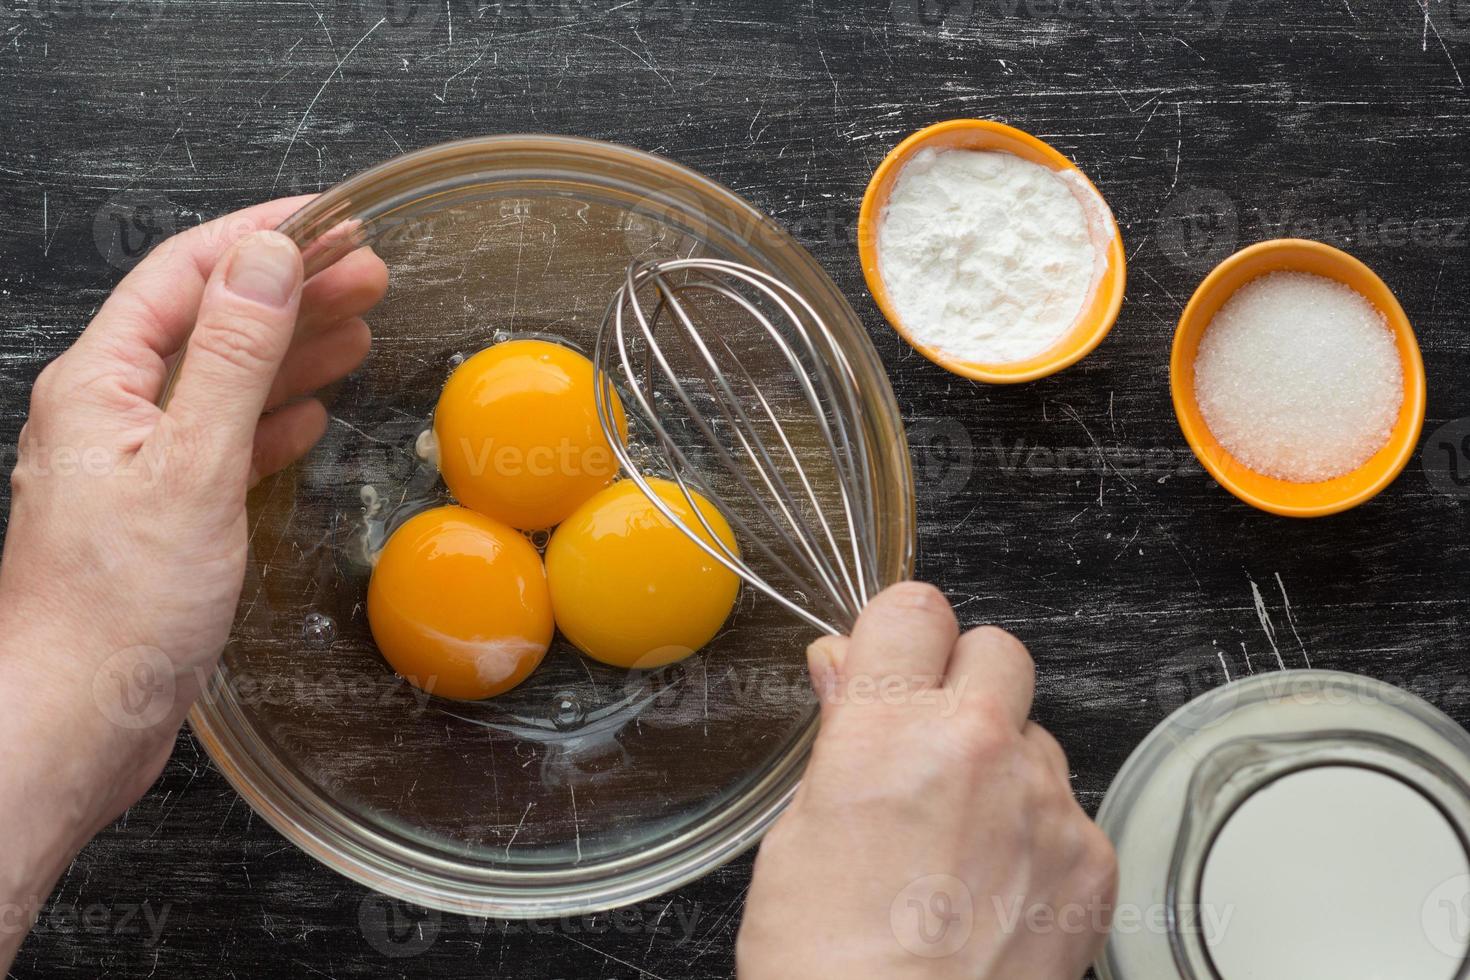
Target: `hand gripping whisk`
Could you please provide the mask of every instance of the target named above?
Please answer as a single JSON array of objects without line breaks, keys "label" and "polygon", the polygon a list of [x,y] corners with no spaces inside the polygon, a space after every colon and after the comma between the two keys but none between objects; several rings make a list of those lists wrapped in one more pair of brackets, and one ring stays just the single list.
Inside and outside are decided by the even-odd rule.
[{"label": "hand gripping whisk", "polygon": [[[725,567],[811,625],[832,634],[847,633],[867,600],[879,590],[873,477],[855,373],[847,356],[811,303],[775,277],[749,266],[712,258],[689,258],[632,265],[604,316],[594,348],[599,420],[625,471],[663,515]],[[665,476],[680,488],[699,527],[692,526],[650,488],[648,475]],[[717,504],[737,535],[740,551],[726,546],[699,510],[692,491]],[[611,399],[615,384],[623,391],[634,434],[631,448],[618,439]]]}]

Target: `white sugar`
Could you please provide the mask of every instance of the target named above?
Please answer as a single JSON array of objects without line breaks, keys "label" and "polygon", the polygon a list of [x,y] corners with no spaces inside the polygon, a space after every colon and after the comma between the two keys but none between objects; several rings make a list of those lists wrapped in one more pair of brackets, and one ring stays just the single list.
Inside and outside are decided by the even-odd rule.
[{"label": "white sugar", "polygon": [[1346,285],[1312,273],[1272,272],[1243,285],[1217,312],[1201,339],[1195,364],[1195,394],[1203,419],[1219,443],[1240,462],[1258,473],[1294,482],[1320,482],[1357,469],[1387,443],[1402,404],[1402,365],[1384,317],[1367,299]]}]

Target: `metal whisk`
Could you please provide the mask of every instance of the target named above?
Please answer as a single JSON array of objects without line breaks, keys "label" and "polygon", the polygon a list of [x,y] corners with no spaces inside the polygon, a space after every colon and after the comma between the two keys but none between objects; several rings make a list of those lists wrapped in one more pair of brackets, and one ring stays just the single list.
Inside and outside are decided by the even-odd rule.
[{"label": "metal whisk", "polygon": [[[606,312],[594,349],[600,422],[624,469],[663,514],[711,556],[749,584],[813,626],[835,635],[847,632],[871,595],[879,591],[874,490],[856,377],[846,354],[810,303],[779,279],[747,265],[711,258],[689,258],[632,265]],[[618,437],[611,398],[615,385],[625,390],[625,405],[651,458],[640,460]],[[651,489],[648,475],[663,476],[677,484],[700,526],[694,528]],[[725,546],[695,502],[694,491],[719,507],[736,534],[740,551]]]}]

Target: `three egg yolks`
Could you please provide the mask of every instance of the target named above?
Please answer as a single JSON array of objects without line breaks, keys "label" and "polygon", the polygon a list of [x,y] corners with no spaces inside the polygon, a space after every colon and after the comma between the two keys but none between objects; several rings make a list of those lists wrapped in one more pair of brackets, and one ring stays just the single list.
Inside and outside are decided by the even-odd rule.
[{"label": "three egg yolks", "polygon": [[[394,531],[378,557],[369,587],[367,610],[373,637],[394,671],[425,691],[450,698],[479,699],[504,693],[523,681],[543,659],[557,626],[578,649],[598,661],[627,668],[653,669],[686,657],[709,642],[725,622],[738,595],[739,579],[672,524],[632,481],[613,482],[619,462],[599,423],[592,362],[574,350],[546,341],[526,340],[497,344],[468,358],[453,372],[438,400],[433,426],[439,466],[448,489],[462,506],[443,506],[418,514]],[[689,528],[702,526],[682,491],[668,480],[648,480],[659,497]],[[732,530],[716,507],[694,494],[702,518],[727,549],[738,554]],[[522,532],[554,527],[544,562]],[[607,404],[622,442],[627,439],[623,405],[609,388]]]}]

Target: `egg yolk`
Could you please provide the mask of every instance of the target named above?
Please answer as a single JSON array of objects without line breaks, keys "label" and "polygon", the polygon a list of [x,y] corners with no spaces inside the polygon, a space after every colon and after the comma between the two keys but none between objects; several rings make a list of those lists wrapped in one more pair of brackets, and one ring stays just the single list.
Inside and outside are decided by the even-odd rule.
[{"label": "egg yolk", "polygon": [[414,516],[392,534],[376,561],[368,588],[367,615],[376,644],[398,675],[431,694],[460,699],[481,699],[502,693],[522,682],[543,659],[554,634],[554,623],[543,565],[534,547],[520,533],[498,521],[459,507],[443,506]]},{"label": "egg yolk", "polygon": [[[438,401],[433,422],[441,472],[449,489],[462,505],[524,530],[546,529],[561,521],[615,477],[619,464],[599,424],[595,398],[593,365],[586,357],[568,348],[545,341],[525,340],[501,343],[473,355],[452,373]],[[626,421],[620,400],[612,393],[613,413],[620,439],[626,440]]]},{"label": "egg yolk", "polygon": [[[626,668],[652,669],[684,658],[710,641],[728,618],[738,593],[739,578],[700,548],[664,516],[633,481],[623,479],[582,504],[554,533],[546,551],[546,567],[556,622],[565,636],[588,656],[605,663]],[[677,484],[652,478],[649,485],[680,519],[713,545]],[[717,508],[696,494],[699,510],[722,542],[738,555],[733,532]]]}]

